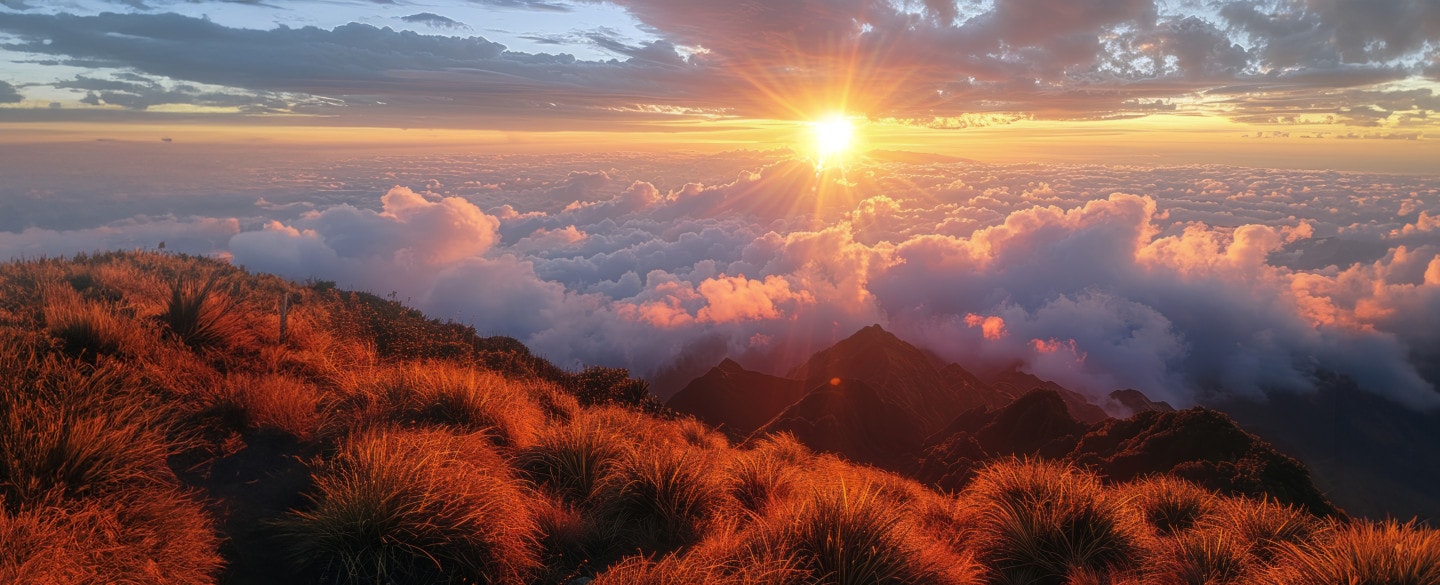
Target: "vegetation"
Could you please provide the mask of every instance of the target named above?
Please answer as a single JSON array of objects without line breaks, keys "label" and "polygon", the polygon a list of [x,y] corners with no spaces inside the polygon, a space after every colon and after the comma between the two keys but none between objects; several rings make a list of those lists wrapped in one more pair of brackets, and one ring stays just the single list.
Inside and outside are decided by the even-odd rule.
[{"label": "vegetation", "polygon": [[[0,574],[3,583],[441,583],[746,584],[1423,583],[1440,583],[1440,532],[1416,523],[1347,521],[1268,501],[1225,496],[1167,475],[1117,483],[1063,463],[1019,460],[988,461],[954,493],[808,449],[789,434],[757,437],[736,446],[704,424],[665,412],[624,369],[561,371],[508,338],[483,338],[465,326],[437,322],[380,297],[250,275],[217,261],[153,253],[125,253],[0,264]],[[277,304],[289,294],[287,336],[280,338]]]}]

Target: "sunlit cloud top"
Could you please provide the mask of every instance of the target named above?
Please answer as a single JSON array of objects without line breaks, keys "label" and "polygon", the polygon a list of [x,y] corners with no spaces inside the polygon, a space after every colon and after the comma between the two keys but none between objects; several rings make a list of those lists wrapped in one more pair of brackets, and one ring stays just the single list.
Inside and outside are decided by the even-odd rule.
[{"label": "sunlit cloud top", "polygon": [[520,119],[542,127],[564,127],[563,119],[599,126],[672,118],[763,118],[805,120],[837,110],[876,119],[943,129],[1018,120],[1095,120],[1169,113],[1207,116],[1255,124],[1328,124],[1397,133],[1424,132],[1440,109],[1440,4],[1418,0],[1283,0],[1227,2],[1128,0],[833,0],[736,1],[686,0],[547,1],[531,0],[288,2],[89,0],[56,6],[30,0],[2,0],[0,12],[0,115],[8,119],[62,119],[96,109],[114,110],[117,116],[160,111],[256,116],[299,115],[349,125],[483,127],[497,119]]}]

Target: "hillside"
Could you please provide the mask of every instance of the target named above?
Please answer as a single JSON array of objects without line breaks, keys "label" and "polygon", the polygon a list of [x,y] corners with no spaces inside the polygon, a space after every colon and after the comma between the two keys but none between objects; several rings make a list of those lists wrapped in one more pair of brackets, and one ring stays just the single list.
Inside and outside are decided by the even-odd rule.
[{"label": "hillside", "polygon": [[[816,451],[798,440],[800,430],[755,436],[739,446],[702,421],[681,417],[655,403],[644,383],[621,369],[566,372],[531,354],[521,342],[477,336],[471,327],[437,322],[388,299],[246,273],[223,262],[140,252],[0,264],[0,583],[1434,583],[1440,580],[1440,534],[1426,526],[1349,520],[1313,507],[1234,496],[1174,476],[1143,477],[1124,457],[1145,449],[1173,450],[1146,430],[1176,426],[1162,417],[1201,414],[1145,412],[1079,440],[1101,457],[1109,479],[1063,459],[1021,461],[1002,456],[967,468],[967,479],[941,492],[912,479]],[[869,379],[843,379],[805,387],[805,395],[769,422],[834,420],[838,425],[805,439],[858,440],[833,429],[876,424],[860,443],[836,450],[884,447],[884,439],[910,444],[925,436],[890,425],[894,418],[854,419],[867,412],[898,407],[880,399],[882,389]],[[1022,396],[1055,422],[1034,435],[1025,428],[1043,414],[977,406],[943,427],[955,444],[1075,435],[1087,426],[1071,418],[1057,393]]]}]

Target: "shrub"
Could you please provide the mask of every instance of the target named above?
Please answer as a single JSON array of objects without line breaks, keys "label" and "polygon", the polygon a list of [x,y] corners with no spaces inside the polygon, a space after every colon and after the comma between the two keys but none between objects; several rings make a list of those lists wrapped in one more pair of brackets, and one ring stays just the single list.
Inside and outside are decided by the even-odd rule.
[{"label": "shrub", "polygon": [[330,461],[320,466],[310,508],[294,512],[278,526],[296,563],[318,580],[335,583],[426,583],[445,582],[526,583],[539,566],[534,503],[510,477],[484,440],[476,436],[460,436],[433,431],[374,432],[354,438]]},{"label": "shrub", "polygon": [[1336,530],[1329,538],[1281,545],[1275,567],[1260,581],[1268,585],[1326,585],[1339,583],[1362,585],[1431,585],[1440,582],[1440,532],[1411,522],[1403,524],[1390,520],[1383,522],[1358,522]]},{"label": "shrub", "polygon": [[1161,535],[1174,535],[1188,530],[1200,520],[1216,511],[1218,499],[1214,494],[1187,481],[1169,476],[1156,476],[1124,485],[1121,489],[1130,499],[1131,505],[1138,509],[1146,521]]},{"label": "shrub", "polygon": [[1072,572],[1084,571],[1103,576],[1119,574],[1135,569],[1147,546],[1146,531],[1141,517],[1121,499],[1103,489],[1095,475],[1056,463],[1011,461],[992,464],[977,474],[964,494],[978,509],[979,520],[974,538],[980,561],[990,569],[993,582],[1063,583]]},{"label": "shrub", "polygon": [[631,379],[627,369],[592,366],[573,376],[569,385],[572,391],[583,405],[613,404],[640,408],[648,412],[657,412],[663,409],[650,393],[648,381],[641,379]]}]

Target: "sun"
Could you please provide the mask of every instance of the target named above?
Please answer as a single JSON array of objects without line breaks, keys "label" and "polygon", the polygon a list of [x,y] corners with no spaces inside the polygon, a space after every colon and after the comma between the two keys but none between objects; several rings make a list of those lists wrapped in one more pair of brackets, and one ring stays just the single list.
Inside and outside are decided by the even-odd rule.
[{"label": "sun", "polygon": [[855,126],[850,117],[840,114],[832,114],[815,120],[810,123],[814,142],[814,149],[822,166],[827,162],[842,158],[851,150],[855,142]]}]

